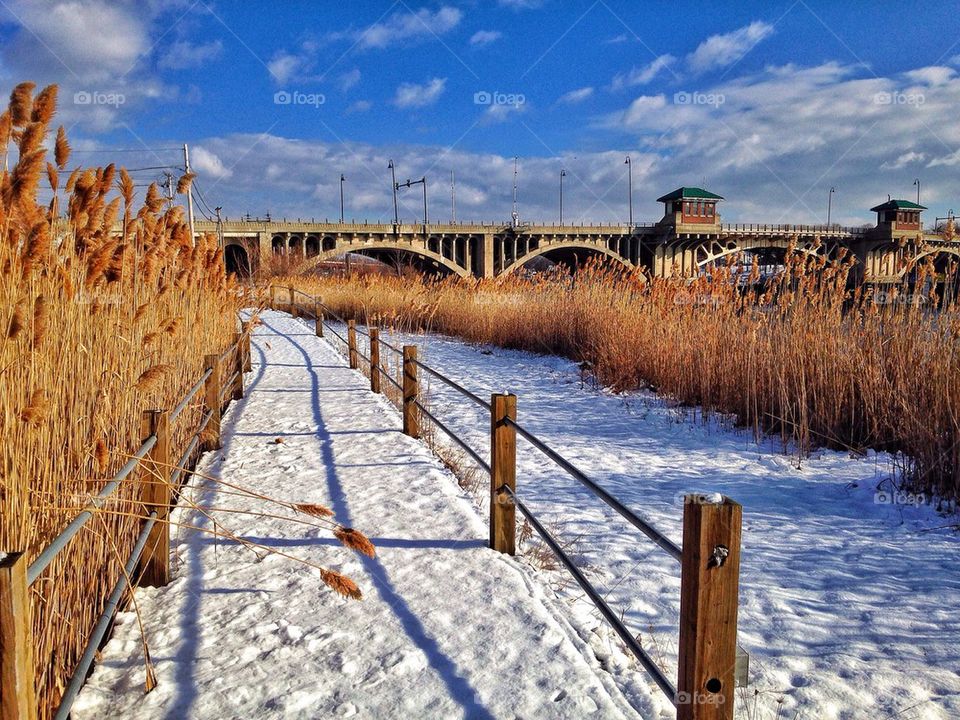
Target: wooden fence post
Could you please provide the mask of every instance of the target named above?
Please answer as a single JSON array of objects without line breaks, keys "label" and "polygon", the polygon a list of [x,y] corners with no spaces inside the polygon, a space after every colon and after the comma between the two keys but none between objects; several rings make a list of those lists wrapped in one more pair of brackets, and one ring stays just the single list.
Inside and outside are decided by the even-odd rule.
[{"label": "wooden fence post", "polygon": [[243,337],[243,372],[250,372],[252,368],[251,341],[251,328],[249,320],[241,323],[241,330]]},{"label": "wooden fence post", "polygon": [[681,580],[679,658],[677,692],[677,720],[732,720],[734,716],[737,619],[742,507],[726,497],[718,503],[702,495],[686,495],[684,513]]},{"label": "wooden fence post", "polygon": [[507,486],[514,491],[516,487],[516,429],[505,420],[516,420],[516,396],[512,394],[494,394],[491,398],[491,439],[490,532],[490,548],[511,555],[515,555],[515,505],[510,495],[500,488]]},{"label": "wooden fence post", "polygon": [[273,311],[277,309],[276,292],[276,286],[271,284],[269,288],[270,307]]},{"label": "wooden fence post", "polygon": [[214,354],[205,355],[205,367],[213,370],[205,385],[205,404],[212,415],[205,431],[208,437],[203,449],[210,450],[220,449],[221,445],[220,437],[221,433],[220,379],[221,371],[220,355]]},{"label": "wooden fence post", "polygon": [[403,348],[403,403],[402,407],[403,423],[403,433],[414,438],[420,438],[419,417],[416,405],[418,392],[417,357],[417,346],[405,346]]},{"label": "wooden fence post", "polygon": [[295,289],[293,286],[289,286],[289,294],[290,314],[295,318],[299,317],[297,306],[295,300]]},{"label": "wooden fence post", "polygon": [[356,330],[355,321],[351,319],[352,320],[348,320],[348,349],[349,367],[352,369],[358,369],[359,365],[358,359]]},{"label": "wooden fence post", "polygon": [[381,390],[379,336],[379,330],[375,327],[368,328],[370,345],[370,381],[371,391],[379,394]]},{"label": "wooden fence post", "polygon": [[315,329],[315,333],[317,337],[323,337],[323,316],[319,301],[315,302],[315,321],[316,325]]},{"label": "wooden fence post", "polygon": [[5,720],[35,720],[37,716],[37,706],[34,670],[34,654],[29,587],[27,583],[27,556],[22,553],[13,553],[0,560],[0,719]]},{"label": "wooden fence post", "polygon": [[137,582],[140,586],[161,587],[169,583],[170,534],[169,515],[172,502],[172,492],[170,480],[173,461],[171,454],[169,411],[150,410],[143,413],[141,427],[141,439],[145,440],[155,434],[158,440],[147,457],[144,469],[143,501],[147,514],[156,510],[156,521],[150,532],[139,563]]},{"label": "wooden fence post", "polygon": [[233,364],[231,364],[237,376],[232,391],[232,399],[235,400],[243,398],[243,376],[244,368],[242,334],[238,333],[234,337]]}]

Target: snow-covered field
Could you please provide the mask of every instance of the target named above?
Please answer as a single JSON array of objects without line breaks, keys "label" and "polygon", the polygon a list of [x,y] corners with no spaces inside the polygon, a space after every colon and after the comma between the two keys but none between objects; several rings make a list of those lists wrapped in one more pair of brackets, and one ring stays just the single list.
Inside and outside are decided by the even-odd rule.
[{"label": "snow-covered field", "polygon": [[[392,336],[391,342],[418,344],[424,361],[482,396],[507,391],[518,394],[518,421],[679,543],[681,537],[682,495],[691,491],[721,492],[743,504],[744,512],[739,641],[750,654],[751,687],[738,691],[738,716],[751,718],[947,720],[960,717],[960,535],[948,526],[958,521],[940,516],[929,506],[915,507],[877,502],[877,488],[889,490],[890,458],[880,453],[857,459],[841,452],[822,451],[802,460],[781,453],[777,443],[756,444],[750,434],[725,427],[723,422],[692,423],[687,413],[648,393],[613,395],[584,385],[578,366],[562,359],[490,347],[473,347],[453,338],[434,336]],[[592,495],[521,439],[518,454],[518,493],[569,545],[592,579],[672,677],[676,671],[680,571],[673,562]],[[484,411],[437,381],[429,384],[430,409],[475,448],[487,449],[489,421]],[[630,697],[649,691],[638,687],[636,668],[626,667],[592,605],[575,586],[561,592],[581,630],[598,626],[612,652],[607,665]],[[668,717],[670,707],[654,690],[654,700]],[[563,574],[547,573],[547,582],[559,582]]]},{"label": "snow-covered field", "polygon": [[[227,510],[278,511],[262,502],[199,482],[192,494],[225,527],[253,542],[345,572],[361,585],[364,601],[341,600],[322,584],[317,570],[273,554],[262,554],[201,532],[179,529],[174,546],[174,580],[166,588],[139,590],[137,597],[159,683],[150,694],[143,696],[143,657],[135,614],[126,612],[74,707],[73,720],[112,718],[298,718],[341,717],[386,718],[639,717],[570,623],[561,605],[517,562],[485,547],[487,527],[449,473],[423,444],[399,433],[399,415],[387,401],[370,393],[368,381],[346,368],[341,356],[300,323],[280,313],[266,313],[253,341],[254,372],[247,376],[247,396],[232,405],[224,424],[223,450],[204,456],[199,471],[289,502],[314,502],[332,506],[339,521],[367,533],[378,549],[374,559],[343,549],[327,532],[273,517],[242,515]],[[199,512],[177,510],[176,522],[211,527]]]},{"label": "snow-covered field", "polygon": [[[223,452],[204,461],[203,470],[289,500],[333,503],[340,520],[370,534],[379,548],[375,562],[350,554],[326,535],[266,518],[228,519],[229,527],[294,555],[318,559],[353,576],[367,594],[362,604],[335,599],[312,570],[271,555],[256,563],[248,551],[184,530],[178,535],[176,580],[165,590],[137,592],[161,685],[144,699],[136,623],[128,612],[79,700],[75,717],[308,717],[357,714],[363,717],[636,717],[627,702],[644,718],[672,718],[674,708],[622,651],[591,605],[561,571],[533,570],[528,557],[510,560],[485,549],[486,515],[482,498],[469,498],[423,445],[398,433],[399,415],[302,322],[268,312],[253,349],[255,364],[249,395],[229,412]],[[931,508],[875,503],[876,486],[889,478],[889,458],[822,451],[802,462],[717,421],[701,424],[651,394],[612,395],[583,383],[578,366],[562,359],[470,345],[442,336],[384,337],[419,344],[424,360],[482,396],[506,390],[518,394],[518,420],[676,541],[681,537],[682,494],[693,491],[723,492],[745,506],[739,639],[751,656],[751,687],[738,692],[738,718],[818,720],[895,718],[937,720],[960,717],[960,537]],[[520,440],[517,491],[557,535],[670,676],[676,673],[680,568],[590,493]],[[483,410],[425,376],[431,410],[486,455],[490,422]],[[201,497],[218,507],[249,506],[249,501],[206,491]]]}]

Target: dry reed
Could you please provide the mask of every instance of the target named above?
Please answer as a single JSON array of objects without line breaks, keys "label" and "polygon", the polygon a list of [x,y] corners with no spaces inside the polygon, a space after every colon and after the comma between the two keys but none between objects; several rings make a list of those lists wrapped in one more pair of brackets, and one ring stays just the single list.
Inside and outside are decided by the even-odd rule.
[{"label": "dry reed", "polygon": [[782,272],[761,282],[758,266],[738,275],[736,259],[693,281],[649,279],[638,273],[592,264],[572,276],[559,272],[533,277],[510,276],[492,280],[431,279],[375,275],[344,277],[294,276],[274,280],[322,298],[336,313],[359,322],[408,331],[439,331],[475,342],[569,357],[584,364],[601,383],[619,392],[646,387],[706,412],[730,413],[757,434],[777,433],[801,454],[818,445],[856,450],[874,448],[893,451],[900,462],[898,478],[915,489],[946,498],[960,495],[960,313],[956,305],[936,310],[932,266],[914,268],[912,284],[886,289],[882,294],[848,287],[852,260],[827,261],[788,252]]}]

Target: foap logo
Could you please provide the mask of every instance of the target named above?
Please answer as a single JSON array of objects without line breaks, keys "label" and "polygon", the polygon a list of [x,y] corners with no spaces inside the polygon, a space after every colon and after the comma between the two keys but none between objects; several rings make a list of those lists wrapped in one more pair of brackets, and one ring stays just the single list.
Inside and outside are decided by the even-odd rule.
[{"label": "foap logo", "polygon": [[928,504],[929,500],[924,493],[917,493],[898,491],[877,490],[874,497],[875,504],[880,504],[903,505],[917,507]]},{"label": "foap logo", "polygon": [[707,93],[695,91],[681,91],[674,94],[673,98],[674,104],[678,105],[705,106],[716,108],[725,103],[725,96],[721,93]]},{"label": "foap logo", "polygon": [[306,93],[295,90],[280,90],[274,94],[273,99],[274,104],[278,105],[307,106],[318,108],[325,103],[326,99],[324,95],[319,93]]},{"label": "foap logo", "polygon": [[888,92],[884,91],[875,94],[873,100],[876,105],[908,106],[917,107],[921,107],[925,102],[925,95],[922,93],[906,93],[899,91]]},{"label": "foap logo", "polygon": [[709,306],[718,307],[725,302],[723,298],[712,294],[699,294],[682,291],[676,294],[673,301],[675,305],[686,305]]},{"label": "foap logo", "polygon": [[878,305],[901,305],[905,306],[912,305],[923,305],[929,302],[928,298],[921,294],[911,293],[903,293],[893,292],[877,291],[868,296],[868,300],[873,304]]},{"label": "foap logo", "polygon": [[720,693],[707,692],[703,693],[699,692],[689,692],[681,691],[676,693],[676,706],[691,705],[721,705],[725,703],[725,696]]},{"label": "foap logo", "polygon": [[75,105],[97,105],[118,107],[125,103],[125,95],[121,93],[100,91],[85,91],[77,91],[72,98]]},{"label": "foap logo", "polygon": [[478,105],[493,106],[510,106],[517,107],[525,104],[525,96],[520,93],[506,93],[498,91],[479,91],[474,94],[474,104]]}]

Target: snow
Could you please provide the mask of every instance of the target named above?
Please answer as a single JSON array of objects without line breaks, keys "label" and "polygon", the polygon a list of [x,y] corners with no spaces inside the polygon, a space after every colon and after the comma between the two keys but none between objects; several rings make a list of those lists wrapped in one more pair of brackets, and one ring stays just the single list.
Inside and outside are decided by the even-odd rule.
[{"label": "snow", "polygon": [[[222,451],[204,456],[199,472],[292,502],[311,502],[331,505],[339,522],[365,532],[378,548],[375,560],[351,552],[324,531],[272,517],[226,513],[230,510],[277,510],[199,479],[190,494],[231,531],[262,545],[339,570],[353,578],[366,595],[361,603],[338,598],[321,583],[318,570],[274,554],[261,554],[209,534],[180,528],[174,535],[174,579],[166,588],[138,590],[136,597],[160,684],[143,696],[143,654],[134,613],[125,612],[74,707],[74,720],[115,717],[160,718],[465,717],[638,718],[583,636],[573,627],[563,606],[520,562],[485,548],[487,527],[471,501],[424,444],[400,434],[400,416],[386,400],[370,393],[367,380],[346,368],[340,355],[297,320],[268,311],[253,338],[254,373],[248,376],[246,398],[233,403],[225,418]],[[177,509],[175,523],[211,527],[198,511]],[[633,700],[647,718],[654,716],[654,702],[646,690]]]},{"label": "snow", "polygon": [[[270,311],[255,338],[250,393],[227,414],[224,452],[204,460],[203,471],[294,501],[333,503],[340,520],[371,535],[379,551],[374,562],[347,552],[325,534],[261,517],[226,521],[234,530],[289,553],[323,562],[352,576],[367,594],[361,604],[334,598],[312,571],[273,555],[256,563],[248,551],[185,530],[178,533],[176,578],[168,588],[137,592],[161,685],[142,696],[142,654],[133,615],[127,612],[78,702],[75,717],[311,717],[316,716],[411,717],[673,717],[673,707],[627,656],[587,599],[562,571],[535,570],[530,555],[510,559],[487,550],[485,494],[468,498],[423,444],[398,434],[399,416],[324,340],[315,339],[310,325]],[[738,692],[738,716],[759,720],[943,720],[960,717],[960,569],[955,517],[944,518],[922,503],[891,502],[889,456],[820,451],[800,462],[771,441],[759,444],[721,418],[691,423],[690,412],[648,393],[614,394],[593,388],[574,363],[555,357],[470,345],[445,336],[382,334],[394,344],[416,343],[425,361],[480,395],[507,390],[518,395],[518,421],[679,544],[684,495],[726,495],[744,505],[739,642],[750,654],[751,686]],[[675,562],[522,439],[518,446],[518,493],[560,541],[671,678],[676,676],[680,571]],[[422,373],[430,410],[486,456],[490,421],[483,410]],[[201,486],[198,496],[215,507],[250,506],[246,501]]]},{"label": "snow", "polygon": [[[910,720],[943,720],[960,717],[960,567],[956,516],[942,517],[928,504],[890,501],[891,457],[873,452],[864,457],[822,450],[801,461],[771,440],[758,445],[749,433],[733,429],[721,418],[691,423],[689,412],[649,393],[617,395],[590,387],[575,364],[564,359],[490,347],[477,347],[440,335],[383,335],[394,344],[418,344],[422,360],[483,397],[506,390],[518,395],[518,421],[679,544],[684,494],[698,493],[729,496],[743,505],[743,524],[739,642],[750,654],[751,687],[738,691],[738,716],[810,720],[902,718]],[[595,585],[672,678],[676,673],[680,573],[673,562],[590,493],[520,438],[518,448],[518,495],[564,540]],[[489,421],[485,411],[424,374],[431,411],[475,448],[487,450]],[[577,629],[586,637],[593,631],[607,638],[605,664],[633,700],[647,692],[634,665],[622,661],[596,610],[576,587],[567,583],[562,593]],[[552,586],[564,585],[563,572],[539,574]],[[669,704],[654,691],[655,708],[670,717]],[[486,498],[477,498],[482,517]]]}]

